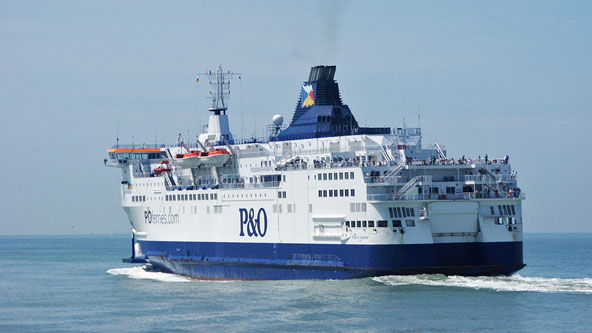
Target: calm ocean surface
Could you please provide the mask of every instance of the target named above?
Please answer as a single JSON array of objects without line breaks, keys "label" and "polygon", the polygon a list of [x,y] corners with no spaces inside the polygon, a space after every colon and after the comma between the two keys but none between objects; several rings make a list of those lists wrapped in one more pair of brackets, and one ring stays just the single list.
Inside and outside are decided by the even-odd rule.
[{"label": "calm ocean surface", "polygon": [[130,236],[0,236],[0,332],[37,331],[75,332],[88,331],[196,331],[200,330],[253,331],[313,331],[482,332],[592,332],[592,234],[526,234],[524,245],[526,268],[510,278],[471,278],[428,275],[401,277],[396,276],[342,281],[307,281],[217,282],[192,280],[173,275],[146,271],[141,267],[121,263],[121,258],[130,256]]}]

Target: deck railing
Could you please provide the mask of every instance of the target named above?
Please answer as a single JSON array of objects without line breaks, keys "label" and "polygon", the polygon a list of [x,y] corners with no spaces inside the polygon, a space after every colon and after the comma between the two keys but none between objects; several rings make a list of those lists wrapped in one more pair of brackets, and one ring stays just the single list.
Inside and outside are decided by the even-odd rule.
[{"label": "deck railing", "polygon": [[505,193],[477,193],[471,192],[448,194],[429,194],[425,193],[419,194],[408,194],[403,196],[396,194],[368,194],[366,198],[370,201],[395,201],[418,200],[460,200],[483,199],[525,199],[525,193],[522,191],[519,192]]}]

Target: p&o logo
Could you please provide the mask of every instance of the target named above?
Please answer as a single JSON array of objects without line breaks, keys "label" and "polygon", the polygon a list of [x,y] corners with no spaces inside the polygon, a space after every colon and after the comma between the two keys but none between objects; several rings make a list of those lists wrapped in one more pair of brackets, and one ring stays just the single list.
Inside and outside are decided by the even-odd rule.
[{"label": "p&o logo", "polygon": [[266,235],[268,223],[266,211],[262,208],[259,209],[255,218],[255,212],[253,208],[249,210],[243,208],[239,208],[240,216],[240,237],[245,236],[244,231],[244,227],[246,224],[246,232],[249,237],[263,237]]}]

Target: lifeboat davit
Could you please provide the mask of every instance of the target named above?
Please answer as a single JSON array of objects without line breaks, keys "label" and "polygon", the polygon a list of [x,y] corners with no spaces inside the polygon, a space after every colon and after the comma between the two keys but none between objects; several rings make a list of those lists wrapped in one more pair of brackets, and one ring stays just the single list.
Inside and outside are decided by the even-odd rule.
[{"label": "lifeboat davit", "polygon": [[216,149],[206,152],[202,152],[192,151],[188,153],[184,154],[177,154],[175,157],[174,162],[176,166],[187,168],[196,168],[202,165],[210,167],[221,166],[225,164],[230,158],[230,152],[223,149]]}]

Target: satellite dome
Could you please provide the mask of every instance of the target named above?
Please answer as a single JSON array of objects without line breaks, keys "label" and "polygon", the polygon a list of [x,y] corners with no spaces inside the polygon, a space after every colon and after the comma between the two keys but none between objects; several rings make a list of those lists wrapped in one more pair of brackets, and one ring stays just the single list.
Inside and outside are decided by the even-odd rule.
[{"label": "satellite dome", "polygon": [[277,114],[273,116],[272,120],[273,124],[277,127],[281,127],[281,126],[283,123],[283,116]]}]

